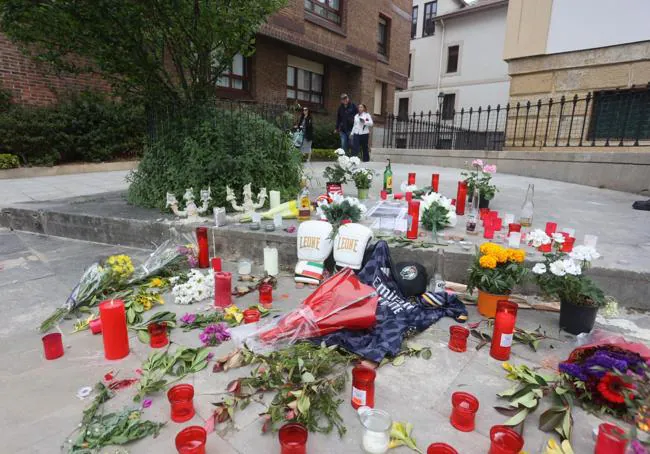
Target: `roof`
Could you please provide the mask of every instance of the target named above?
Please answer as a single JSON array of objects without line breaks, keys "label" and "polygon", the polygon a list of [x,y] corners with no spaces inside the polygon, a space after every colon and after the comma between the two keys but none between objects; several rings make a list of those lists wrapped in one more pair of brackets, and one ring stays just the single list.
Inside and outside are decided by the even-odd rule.
[{"label": "roof", "polygon": [[436,16],[435,20],[442,19],[447,19],[462,16],[476,12],[483,11],[494,8],[508,5],[508,0],[477,0],[470,4],[464,3],[468,5],[452,12]]}]

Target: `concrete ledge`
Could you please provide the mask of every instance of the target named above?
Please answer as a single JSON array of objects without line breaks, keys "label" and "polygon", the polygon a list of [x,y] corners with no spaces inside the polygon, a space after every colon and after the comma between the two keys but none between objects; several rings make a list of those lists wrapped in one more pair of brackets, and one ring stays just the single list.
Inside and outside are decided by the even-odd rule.
[{"label": "concrete ledge", "polygon": [[[42,234],[94,242],[151,249],[166,239],[187,237],[192,238],[197,225],[172,222],[172,217],[158,212],[126,205],[119,194],[95,198],[77,198],[47,206],[45,203],[4,208],[0,211],[0,227]],[[296,236],[282,231],[270,233],[249,230],[246,225],[229,225],[221,228],[210,227],[208,237],[212,253],[233,261],[246,256],[261,265],[263,258],[263,248],[269,246],[278,248],[281,268],[292,272],[296,262]],[[601,286],[607,294],[614,295],[623,305],[650,310],[650,272],[637,272],[612,266],[594,267],[588,272]],[[456,246],[445,247],[445,273],[447,279],[457,282],[465,282],[474,251],[466,251]],[[436,257],[431,249],[391,248],[392,257],[396,262],[411,260],[422,263],[428,270],[434,270]],[[519,290],[526,294],[536,291],[531,285]]]},{"label": "concrete ledge", "polygon": [[501,151],[466,150],[410,149],[400,149],[374,148],[371,156],[373,161],[383,161],[389,157],[394,163],[433,165],[445,167],[464,168],[467,162],[476,159],[484,159],[498,165],[500,173],[504,173],[548,179],[640,194],[648,194],[650,190],[650,153],[629,151],[589,151],[585,149],[578,151],[540,151],[536,149],[509,149]]},{"label": "concrete ledge", "polygon": [[10,179],[54,176],[85,173],[103,172],[129,170],[136,169],[140,161],[116,161],[118,162],[96,163],[68,164],[50,167],[28,167],[4,170],[0,170],[0,179]]}]

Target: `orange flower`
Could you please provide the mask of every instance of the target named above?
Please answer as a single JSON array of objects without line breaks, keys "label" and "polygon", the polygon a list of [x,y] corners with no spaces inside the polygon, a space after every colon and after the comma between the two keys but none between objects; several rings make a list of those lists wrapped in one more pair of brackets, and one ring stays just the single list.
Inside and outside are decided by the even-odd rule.
[{"label": "orange flower", "polygon": [[479,259],[479,264],[482,268],[493,269],[497,266],[497,259],[491,255],[485,255]]}]

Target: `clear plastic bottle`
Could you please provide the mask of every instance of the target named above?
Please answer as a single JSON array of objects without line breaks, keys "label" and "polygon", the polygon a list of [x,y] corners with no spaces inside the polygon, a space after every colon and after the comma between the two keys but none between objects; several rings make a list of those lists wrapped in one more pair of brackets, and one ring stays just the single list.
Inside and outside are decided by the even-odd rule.
[{"label": "clear plastic bottle", "polygon": [[473,235],[478,234],[478,223],[480,216],[479,211],[479,207],[480,191],[476,188],[475,188],[472,196],[472,200],[468,217],[466,224],[466,233]]},{"label": "clear plastic bottle", "polygon": [[437,249],[437,256],[436,265],[433,277],[430,281],[429,286],[429,291],[435,293],[441,293],[446,291],[446,285],[444,269],[444,259],[445,261],[444,252],[442,249]]},{"label": "clear plastic bottle", "polygon": [[531,227],[533,222],[534,208],[534,184],[529,184],[525,200],[522,206],[521,211],[519,222],[522,227]]}]

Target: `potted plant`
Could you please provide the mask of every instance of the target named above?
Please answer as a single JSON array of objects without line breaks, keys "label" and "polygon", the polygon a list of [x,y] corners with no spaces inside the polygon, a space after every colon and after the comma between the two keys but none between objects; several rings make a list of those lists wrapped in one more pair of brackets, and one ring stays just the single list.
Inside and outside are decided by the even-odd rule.
[{"label": "potted plant", "polygon": [[528,272],[524,265],[525,251],[518,249],[509,249],[493,243],[483,243],[477,250],[474,260],[470,268],[467,288],[471,295],[474,289],[478,289],[478,310],[483,316],[494,317],[496,313],[496,307],[499,300],[507,300],[514,287],[521,282]]},{"label": "potted plant", "polygon": [[326,180],[326,188],[328,194],[343,194],[343,190],[342,185],[347,183],[352,174],[352,170],[361,163],[359,157],[347,157],[343,149],[340,148],[336,150],[337,160],[334,164],[326,167],[323,174]]},{"label": "potted plant", "polygon": [[357,168],[352,171],[352,178],[358,191],[358,200],[364,200],[368,198],[368,192],[373,180],[374,175],[374,171],[370,169],[362,168]]},{"label": "potted plant", "polygon": [[592,331],[599,308],[605,306],[606,300],[604,293],[590,278],[584,275],[584,271],[588,269],[591,261],[601,256],[594,248],[586,246],[577,246],[569,253],[559,251],[560,242],[556,240],[553,252],[544,254],[544,262],[537,263],[533,268],[537,283],[542,291],[546,294],[560,299],[560,328],[574,335]]},{"label": "potted plant", "polygon": [[334,237],[340,226],[345,223],[350,222],[356,223],[360,221],[363,215],[367,210],[365,206],[360,203],[358,199],[351,197],[345,197],[340,194],[333,194],[328,197],[322,199],[318,202],[318,206],[316,212],[320,218],[329,222],[333,227],[332,237]]},{"label": "potted plant", "polygon": [[449,199],[436,192],[431,192],[421,196],[420,207],[420,221],[426,229],[434,232],[434,239],[437,235],[437,232],[448,226],[452,227],[456,225],[457,219],[454,207]]},{"label": "potted plant", "polygon": [[472,160],[472,170],[469,172],[462,172],[461,174],[465,179],[468,189],[468,195],[471,201],[475,188],[479,190],[480,197],[479,204],[479,208],[488,208],[490,201],[494,198],[495,194],[498,190],[496,186],[491,183],[491,179],[497,168],[496,165],[491,165],[484,163],[481,159]]}]

